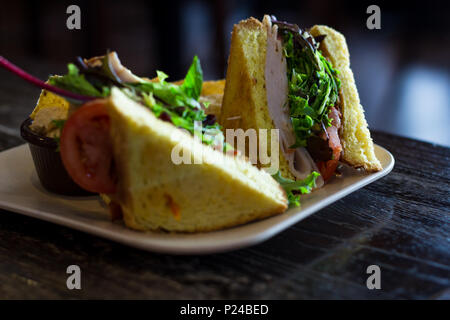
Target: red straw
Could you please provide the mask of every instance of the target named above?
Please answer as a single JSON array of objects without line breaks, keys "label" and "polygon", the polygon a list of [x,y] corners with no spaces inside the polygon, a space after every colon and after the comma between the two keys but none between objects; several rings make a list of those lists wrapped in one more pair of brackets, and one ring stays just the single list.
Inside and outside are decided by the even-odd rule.
[{"label": "red straw", "polygon": [[48,84],[37,78],[29,74],[23,70],[6,59],[2,56],[0,56],[0,66],[1,66],[15,74],[23,79],[36,86],[54,93],[58,95],[77,100],[82,101],[88,101],[96,99],[95,97],[86,96],[77,94]]}]

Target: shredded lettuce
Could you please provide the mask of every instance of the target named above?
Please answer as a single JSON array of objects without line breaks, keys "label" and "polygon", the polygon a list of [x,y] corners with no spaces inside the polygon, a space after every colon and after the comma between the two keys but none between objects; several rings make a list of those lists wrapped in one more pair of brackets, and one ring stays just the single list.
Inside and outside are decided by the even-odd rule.
[{"label": "shredded lettuce", "polygon": [[296,141],[292,148],[301,147],[306,147],[308,138],[316,132],[320,132],[325,128],[331,126],[331,120],[328,116],[330,108],[335,105],[339,98],[340,81],[338,77],[338,70],[334,69],[332,65],[322,54],[316,46],[312,36],[306,32],[301,30],[295,25],[290,25],[285,23],[275,22],[279,24],[279,29],[283,38],[283,48],[287,63],[288,89],[288,98],[290,115],[294,131],[296,135]]},{"label": "shredded lettuce", "polygon": [[316,187],[316,178],[320,175],[318,172],[314,171],[310,174],[303,180],[298,180],[296,181],[282,177],[279,171],[274,175],[272,176],[282,187],[286,192],[290,208],[291,207],[295,207],[300,206],[300,194],[306,194],[311,193],[312,189]]}]

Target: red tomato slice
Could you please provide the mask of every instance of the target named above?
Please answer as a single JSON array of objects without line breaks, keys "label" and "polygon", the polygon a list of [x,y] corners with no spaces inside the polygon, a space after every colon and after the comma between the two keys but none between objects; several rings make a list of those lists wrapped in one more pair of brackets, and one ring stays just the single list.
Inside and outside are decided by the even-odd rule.
[{"label": "red tomato slice", "polygon": [[326,181],[327,181],[333,176],[338,165],[338,160],[330,160],[326,161],[321,161],[317,163],[318,168],[325,182]]},{"label": "red tomato slice", "polygon": [[116,189],[116,182],[113,161],[112,146],[109,133],[110,121],[105,101],[100,99],[86,103],[73,113],[66,122],[62,131],[60,142],[61,157],[64,165],[68,173],[77,184],[88,191],[100,193],[114,193]]}]

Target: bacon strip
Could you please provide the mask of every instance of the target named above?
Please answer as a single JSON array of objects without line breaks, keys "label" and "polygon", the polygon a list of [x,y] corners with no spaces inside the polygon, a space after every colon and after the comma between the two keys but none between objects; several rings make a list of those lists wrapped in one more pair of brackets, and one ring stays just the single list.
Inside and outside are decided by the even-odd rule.
[{"label": "bacon strip", "polygon": [[339,136],[339,130],[341,126],[341,114],[336,107],[331,107],[328,117],[332,119],[332,125],[326,129],[326,134],[324,133],[323,137],[328,136],[328,146],[332,149],[333,153],[333,158],[327,161],[321,161],[317,163],[317,165],[322,176],[325,181],[329,180],[334,174],[338,165],[338,162],[340,158],[342,147]]},{"label": "bacon strip", "polygon": [[329,146],[333,151],[333,160],[339,160],[341,151],[342,151],[342,147],[339,136],[338,132],[341,126],[341,114],[337,108],[333,107],[332,107],[329,112],[329,116],[332,120],[332,126],[327,128],[327,131],[329,139],[328,140]]}]

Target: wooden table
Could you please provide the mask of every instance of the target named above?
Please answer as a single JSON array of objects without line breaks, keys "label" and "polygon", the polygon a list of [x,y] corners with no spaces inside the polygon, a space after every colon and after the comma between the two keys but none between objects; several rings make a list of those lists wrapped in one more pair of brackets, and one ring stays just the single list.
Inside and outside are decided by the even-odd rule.
[{"label": "wooden table", "polygon": [[[450,297],[450,149],[379,132],[373,132],[374,141],[392,152],[396,160],[395,168],[388,176],[344,198],[260,245],[229,253],[206,256],[171,256],[146,252],[131,248],[66,228],[13,213],[0,210],[0,298],[111,298],[186,299],[335,298],[446,298]],[[18,126],[34,106],[39,90],[30,87],[0,69],[0,151],[24,143],[19,137]],[[66,286],[66,267],[73,264],[80,265],[82,272],[82,290],[68,290]],[[381,290],[369,290],[366,286],[366,270],[369,265],[378,265],[381,269]],[[36,70],[35,74],[45,78],[45,71]]]}]

